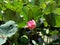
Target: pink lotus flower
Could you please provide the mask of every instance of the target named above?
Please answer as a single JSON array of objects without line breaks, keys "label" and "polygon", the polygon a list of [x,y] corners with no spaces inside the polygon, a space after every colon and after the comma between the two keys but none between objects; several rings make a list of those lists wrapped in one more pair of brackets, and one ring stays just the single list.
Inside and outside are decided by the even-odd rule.
[{"label": "pink lotus flower", "polygon": [[27,25],[29,29],[32,29],[36,28],[36,22],[33,20],[29,21],[28,21]]}]

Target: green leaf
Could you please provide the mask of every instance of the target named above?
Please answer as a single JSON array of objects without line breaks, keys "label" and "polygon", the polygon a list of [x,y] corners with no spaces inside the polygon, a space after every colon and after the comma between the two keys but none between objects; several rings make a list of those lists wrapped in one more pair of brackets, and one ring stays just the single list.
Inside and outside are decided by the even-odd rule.
[{"label": "green leaf", "polygon": [[45,15],[46,14],[50,14],[51,13],[56,9],[56,5],[55,1],[51,2],[51,1],[47,3],[46,1],[46,8],[44,10]]},{"label": "green leaf", "polygon": [[44,15],[45,18],[48,24],[48,25],[53,26],[57,25],[56,24],[55,15],[54,13],[51,13],[47,15]]},{"label": "green leaf", "polygon": [[12,20],[17,22],[18,23],[22,21],[22,17],[21,19],[20,14],[12,10],[8,9],[7,9],[3,12],[5,12],[4,15],[4,21],[7,21]]},{"label": "green leaf", "polygon": [[32,9],[33,8],[29,8],[28,15],[28,20],[30,20],[34,19],[34,17]]},{"label": "green leaf", "polygon": [[59,33],[56,29],[55,31],[51,31],[50,33],[51,35],[55,35]]},{"label": "green leaf", "polygon": [[0,0],[0,3],[4,2],[2,1],[4,0]]},{"label": "green leaf", "polygon": [[55,0],[55,1],[58,7],[59,5],[60,7],[60,0],[56,1],[58,0]]},{"label": "green leaf", "polygon": [[35,20],[36,20],[40,17],[42,16],[42,9],[36,6],[34,6],[33,8],[32,6],[33,15]]},{"label": "green leaf", "polygon": [[60,22],[59,24],[60,20],[60,15],[56,15],[58,14],[54,15],[55,17],[56,23],[55,27],[60,27]]},{"label": "green leaf", "polygon": [[55,16],[54,14],[55,17],[56,25],[54,26],[59,27],[60,27],[60,22],[59,24],[60,20],[60,8],[56,8],[54,11]]},{"label": "green leaf", "polygon": [[60,15],[60,8],[56,8],[54,11],[54,13]]},{"label": "green leaf", "polygon": [[19,23],[18,26],[18,27],[23,28],[24,28],[24,25],[25,27],[27,23],[26,22],[28,21],[23,21]]}]

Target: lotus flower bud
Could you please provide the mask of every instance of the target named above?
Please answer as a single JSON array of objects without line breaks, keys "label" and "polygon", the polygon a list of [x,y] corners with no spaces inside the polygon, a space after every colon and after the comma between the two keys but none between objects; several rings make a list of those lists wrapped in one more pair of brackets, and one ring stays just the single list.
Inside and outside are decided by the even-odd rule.
[{"label": "lotus flower bud", "polygon": [[29,29],[33,29],[36,28],[36,22],[33,20],[30,21],[29,20],[27,24]]}]

